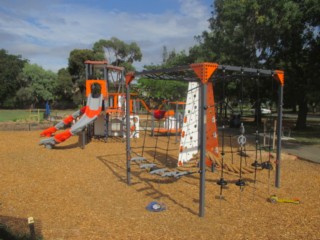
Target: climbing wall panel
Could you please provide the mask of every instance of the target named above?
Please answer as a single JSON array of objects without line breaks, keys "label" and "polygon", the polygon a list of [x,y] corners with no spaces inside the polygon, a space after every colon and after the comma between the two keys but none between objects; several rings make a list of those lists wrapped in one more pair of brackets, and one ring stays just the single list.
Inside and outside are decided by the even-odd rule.
[{"label": "climbing wall panel", "polygon": [[181,135],[180,145],[180,149],[178,161],[178,166],[182,166],[186,162],[192,159],[193,155],[198,152],[199,140],[199,87],[199,83],[195,82],[190,82],[188,88],[188,92],[185,110],[185,113],[183,121],[183,125]]}]

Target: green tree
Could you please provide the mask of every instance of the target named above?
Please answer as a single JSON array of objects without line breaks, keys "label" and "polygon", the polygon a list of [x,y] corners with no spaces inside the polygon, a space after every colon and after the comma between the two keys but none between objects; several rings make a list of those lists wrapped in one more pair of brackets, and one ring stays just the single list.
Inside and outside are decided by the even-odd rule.
[{"label": "green tree", "polygon": [[68,62],[68,70],[71,75],[74,82],[81,81],[79,80],[84,81],[85,79],[85,61],[88,60],[103,60],[101,59],[96,59],[96,55],[95,54],[92,50],[88,49],[75,49],[70,52]]},{"label": "green tree", "polygon": [[74,94],[73,98],[76,105],[78,105],[82,103],[84,99],[85,83],[86,78],[85,73],[85,61],[88,60],[103,60],[103,58],[102,58],[96,54],[93,50],[87,49],[75,49],[70,52],[68,62],[68,70],[72,78]]},{"label": "green tree", "polygon": [[279,39],[281,39],[281,45],[275,52],[274,56],[270,59],[270,63],[277,63],[282,65],[286,73],[285,104],[294,108],[296,104],[299,106],[299,110],[296,125],[297,130],[306,128],[308,105],[320,103],[319,91],[320,87],[319,81],[320,71],[319,65],[320,59],[320,36],[319,32],[320,26],[320,9],[319,2],[314,0],[307,0],[305,1],[289,1],[283,4],[283,6],[291,17],[288,23],[289,28],[279,34]]},{"label": "green tree", "polygon": [[[313,54],[319,51],[319,19],[320,13],[318,0],[308,0],[304,1],[294,0],[250,0],[246,1],[230,0],[215,0],[212,15],[209,21],[210,25],[209,27],[210,31],[203,32],[202,36],[198,38],[200,47],[194,47],[190,53],[200,53],[202,58],[222,64],[256,67],[265,67],[271,69],[284,69],[286,78],[285,97],[285,102],[297,100],[299,107],[299,116],[297,120],[297,128],[306,128],[307,105],[317,88],[317,79],[319,75],[319,70],[314,68],[315,63],[319,61],[319,55]],[[266,87],[261,86],[263,90]]]},{"label": "green tree", "polygon": [[23,82],[23,86],[18,90],[17,95],[17,99],[21,105],[25,106],[31,103],[33,104],[37,104],[41,106],[47,101],[54,100],[54,91],[56,84],[57,74],[51,71],[44,70],[42,67],[36,64],[30,64],[26,63],[24,67],[21,76]]},{"label": "green tree", "polygon": [[57,106],[64,108],[67,107],[72,106],[74,90],[74,86],[72,80],[72,78],[68,70],[64,68],[63,68],[58,71],[56,85],[55,83],[54,93]]},{"label": "green tree", "polygon": [[[161,104],[163,100],[174,101],[184,101],[186,100],[188,84],[186,82],[178,81],[173,81],[177,79],[167,80],[155,80],[144,78],[140,78],[136,87],[136,90],[139,94],[140,98],[143,98],[147,103],[151,100],[157,104],[157,106]],[[153,65],[145,66],[146,69],[150,70],[152,69],[169,68],[176,66],[186,65],[189,64],[189,58],[184,50],[177,54],[174,50],[168,53],[166,47],[164,47],[162,57],[163,55],[163,63],[157,66]]]},{"label": "green tree", "polygon": [[14,55],[8,54],[6,50],[2,49],[0,51],[0,86],[1,84],[0,91],[0,107],[15,107],[15,96],[16,92],[23,84],[21,80],[20,75],[27,60],[23,59],[20,55]]},{"label": "green tree", "polygon": [[113,37],[109,40],[106,40],[102,39],[96,42],[93,47],[93,50],[97,56],[105,58],[109,60],[110,64],[117,66],[123,66],[128,68],[128,67],[132,69],[132,63],[136,61],[141,61],[142,57],[142,54],[140,49],[137,43],[133,42],[128,44],[118,39],[118,38]]}]

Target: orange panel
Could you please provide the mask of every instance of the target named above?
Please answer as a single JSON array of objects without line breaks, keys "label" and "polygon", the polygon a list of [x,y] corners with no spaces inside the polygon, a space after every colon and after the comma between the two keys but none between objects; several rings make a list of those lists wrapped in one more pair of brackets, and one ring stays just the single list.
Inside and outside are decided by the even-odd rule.
[{"label": "orange panel", "polygon": [[90,118],[92,118],[100,114],[100,113],[102,109],[102,107],[98,107],[100,108],[96,110],[93,110],[89,108],[88,107],[85,114]]},{"label": "orange panel", "polygon": [[127,73],[125,77],[126,81],[126,85],[129,85],[134,78],[135,76],[134,77],[134,72],[131,72]]},{"label": "orange panel", "polygon": [[209,82],[208,81],[208,80],[212,75],[218,67],[218,64],[214,63],[196,63],[190,65],[191,67],[194,71],[198,77],[201,81],[203,83]]},{"label": "orange panel", "polygon": [[106,61],[97,61],[87,60],[86,59],[85,64],[98,65],[106,65],[109,63]]},{"label": "orange panel", "polygon": [[44,137],[42,136],[51,137],[57,130],[54,126],[49,128],[45,130],[43,130],[40,134],[40,136]]},{"label": "orange panel", "polygon": [[54,136],[55,141],[58,143],[60,143],[71,137],[72,135],[70,131],[70,129],[68,129]]},{"label": "orange panel", "polygon": [[280,70],[276,70],[275,73],[277,75],[273,76],[279,81],[282,86],[284,85],[284,72]]},{"label": "orange panel", "polygon": [[63,118],[63,123],[66,125],[70,124],[74,119],[72,115],[69,115],[69,116],[64,119]]},{"label": "orange panel", "polygon": [[[213,86],[212,82],[208,82],[207,85],[207,103],[206,103],[209,107],[207,110],[207,116],[206,137],[206,151],[210,151],[211,152],[217,157],[219,157],[219,153],[215,150],[218,149],[218,136],[216,122],[216,115],[214,103],[214,95]],[[206,158],[206,162],[207,166],[211,166],[213,162]]]},{"label": "orange panel", "polygon": [[95,84],[99,84],[101,87],[101,94],[105,97],[107,97],[107,90],[106,81],[104,80],[86,80],[86,94],[87,98],[88,96],[91,92],[91,85],[97,83]]}]

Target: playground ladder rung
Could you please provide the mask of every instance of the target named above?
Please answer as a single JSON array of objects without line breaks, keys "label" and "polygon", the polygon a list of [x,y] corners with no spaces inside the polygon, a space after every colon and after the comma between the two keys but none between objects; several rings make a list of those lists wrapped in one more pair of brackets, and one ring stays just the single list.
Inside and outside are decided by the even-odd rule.
[{"label": "playground ladder rung", "polygon": [[182,171],[184,172],[177,172],[177,174],[173,177],[178,178],[179,178],[183,176],[188,175],[191,173],[187,171]]},{"label": "playground ladder rung", "polygon": [[147,159],[143,157],[134,157],[130,159],[132,160],[130,161],[136,161],[136,162],[140,161],[144,161]]},{"label": "playground ladder rung", "polygon": [[163,173],[168,169],[166,168],[163,168],[159,169],[155,169],[149,172],[151,174],[158,174]]},{"label": "playground ladder rung", "polygon": [[180,172],[177,171],[173,171],[175,172],[166,172],[160,176],[164,177],[174,177]]},{"label": "playground ladder rung", "polygon": [[176,171],[172,172],[166,172],[160,176],[165,177],[172,177],[179,178],[183,176],[191,174],[190,172],[186,171],[181,172],[179,171]]},{"label": "playground ladder rung", "polygon": [[142,169],[146,169],[151,168],[156,166],[156,164],[152,164],[154,163],[150,164],[144,164],[140,165],[141,170]]}]

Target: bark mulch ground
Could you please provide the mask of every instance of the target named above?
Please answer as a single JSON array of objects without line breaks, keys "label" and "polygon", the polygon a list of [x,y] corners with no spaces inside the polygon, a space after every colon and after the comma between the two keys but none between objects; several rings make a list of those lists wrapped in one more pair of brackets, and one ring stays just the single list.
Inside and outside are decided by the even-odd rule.
[{"label": "bark mulch ground", "polygon": [[[125,143],[118,139],[107,142],[95,140],[82,149],[77,146],[78,138],[74,137],[50,150],[38,145],[40,131],[1,131],[0,139],[0,223],[8,226],[11,230],[19,233],[28,232],[27,217],[34,217],[37,235],[47,239],[235,239],[291,239],[320,239],[320,203],[319,198],[320,174],[320,165],[299,160],[292,156],[282,155],[281,188],[274,188],[274,177],[275,171],[261,170],[257,172],[257,180],[254,184],[254,173],[242,175],[246,185],[242,191],[234,184],[240,176],[235,173],[225,172],[224,176],[229,184],[222,192],[223,198],[219,196],[220,187],[215,182],[221,177],[219,168],[213,173],[208,171],[206,175],[206,201],[205,214],[203,218],[198,217],[199,207],[199,173],[183,177],[179,180],[151,175],[136,164],[132,165],[132,186],[126,185],[126,168]],[[177,158],[179,144],[175,143],[175,138],[160,137],[156,138],[147,137],[143,153],[150,161],[173,170]],[[301,204],[283,203],[272,204],[266,200],[274,193],[281,198],[300,198]],[[148,212],[145,207],[152,201],[157,201],[166,205],[167,209],[161,212]],[[143,139],[132,140],[133,151],[142,154]],[[253,162],[253,152],[246,159],[248,166]],[[239,155],[234,155],[234,165],[239,164]],[[184,168],[193,171],[195,162]],[[264,159],[268,159],[268,154],[262,154]],[[226,156],[226,161],[230,161],[230,157]]]}]

